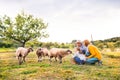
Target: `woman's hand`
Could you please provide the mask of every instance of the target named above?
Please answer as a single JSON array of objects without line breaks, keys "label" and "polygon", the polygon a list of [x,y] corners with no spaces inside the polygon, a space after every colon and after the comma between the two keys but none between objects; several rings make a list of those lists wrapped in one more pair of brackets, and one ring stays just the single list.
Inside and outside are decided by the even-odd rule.
[{"label": "woman's hand", "polygon": [[87,56],[86,59],[89,59]]}]

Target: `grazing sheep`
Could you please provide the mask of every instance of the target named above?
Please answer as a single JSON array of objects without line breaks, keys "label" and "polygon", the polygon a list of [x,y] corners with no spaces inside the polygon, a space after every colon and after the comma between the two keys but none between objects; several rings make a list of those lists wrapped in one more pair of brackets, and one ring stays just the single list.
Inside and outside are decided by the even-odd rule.
[{"label": "grazing sheep", "polygon": [[50,56],[50,61],[51,63],[51,58],[55,57],[55,60],[57,61],[56,57],[57,58],[58,58],[61,64],[62,62],[62,58],[66,56],[67,55],[71,54],[73,52],[71,50],[67,49],[62,49],[56,48],[52,48],[50,51],[49,58]]},{"label": "grazing sheep", "polygon": [[48,56],[49,52],[50,51],[46,48],[39,48],[38,50],[37,48],[36,54],[38,57],[38,62],[41,62],[42,61],[42,57]]},{"label": "grazing sheep", "polygon": [[[16,51],[16,57],[18,58],[19,64],[20,66],[24,60],[25,63],[25,58],[28,54],[29,53],[33,51],[33,50],[34,49],[30,48],[19,47]],[[22,59],[23,57],[23,61]]]}]

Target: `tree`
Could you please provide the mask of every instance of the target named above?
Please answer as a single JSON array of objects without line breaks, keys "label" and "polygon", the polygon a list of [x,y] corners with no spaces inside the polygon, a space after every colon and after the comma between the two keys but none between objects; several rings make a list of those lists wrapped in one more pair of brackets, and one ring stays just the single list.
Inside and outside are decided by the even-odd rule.
[{"label": "tree", "polygon": [[120,41],[116,41],[118,42],[115,42],[115,47],[120,47]]},{"label": "tree", "polygon": [[104,47],[104,43],[100,43],[96,46],[99,47],[101,49],[105,48]]},{"label": "tree", "polygon": [[24,47],[26,42],[32,40],[40,38],[38,39],[40,39],[44,37],[44,38],[48,37],[48,35],[45,30],[46,29],[48,25],[44,23],[42,19],[38,18],[34,18],[32,15],[28,15],[23,12],[19,14],[15,17],[15,19],[13,20],[9,17],[5,15],[3,18],[0,18],[0,35],[2,38],[6,38],[15,40],[21,43],[23,45],[20,45]]},{"label": "tree", "polygon": [[72,40],[72,42],[70,43],[74,44],[76,44],[74,43],[78,40]]},{"label": "tree", "polygon": [[107,45],[109,49],[110,47],[111,51],[114,51],[115,47],[114,48],[114,43],[112,42],[108,42]]}]

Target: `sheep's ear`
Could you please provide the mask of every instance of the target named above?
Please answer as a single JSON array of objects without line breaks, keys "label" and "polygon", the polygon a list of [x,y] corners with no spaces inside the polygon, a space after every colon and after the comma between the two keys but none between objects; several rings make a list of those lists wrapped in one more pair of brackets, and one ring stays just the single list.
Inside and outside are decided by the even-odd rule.
[{"label": "sheep's ear", "polygon": [[68,49],[66,52],[68,52],[72,53],[72,51]]},{"label": "sheep's ear", "polygon": [[38,49],[41,50],[41,48]]},{"label": "sheep's ear", "polygon": [[32,51],[33,51],[33,48],[32,47],[28,48]]}]

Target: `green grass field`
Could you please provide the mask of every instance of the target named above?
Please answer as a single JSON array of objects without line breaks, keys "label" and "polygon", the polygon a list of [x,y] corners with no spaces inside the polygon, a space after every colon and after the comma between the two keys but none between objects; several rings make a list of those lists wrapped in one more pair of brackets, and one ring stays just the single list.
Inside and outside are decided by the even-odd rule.
[{"label": "green grass field", "polygon": [[13,48],[0,48],[0,53],[7,52],[13,52],[17,49]]},{"label": "green grass field", "polygon": [[26,62],[21,65],[18,65],[18,62],[15,56],[15,52],[8,52],[4,53],[0,53],[0,80],[120,80],[120,52],[104,52],[103,57],[103,65],[101,66],[96,65],[98,64],[92,65],[86,65],[88,64],[82,65],[74,65],[70,63],[70,61],[71,55],[67,56],[63,58],[63,63],[61,64],[58,63],[60,62],[55,62],[54,59],[51,61],[54,61],[50,64],[47,58],[42,62],[37,62],[37,57],[35,53],[35,52],[29,54],[26,59]]}]

